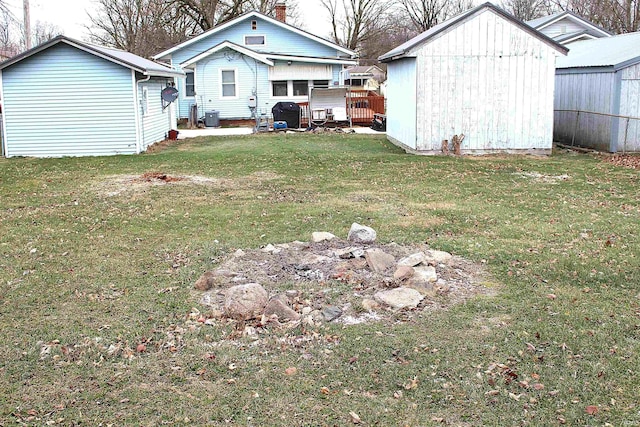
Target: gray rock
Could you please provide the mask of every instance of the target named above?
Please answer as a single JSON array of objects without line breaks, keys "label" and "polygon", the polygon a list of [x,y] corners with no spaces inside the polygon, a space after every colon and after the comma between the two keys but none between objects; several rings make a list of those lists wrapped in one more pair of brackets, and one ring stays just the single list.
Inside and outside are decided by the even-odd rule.
[{"label": "gray rock", "polygon": [[[333,251],[333,255],[336,257],[343,259],[347,259],[354,258],[360,256],[364,253],[363,249],[359,247],[346,247],[348,248],[337,249]],[[360,255],[356,255],[356,253],[358,254]]]},{"label": "gray rock", "polygon": [[312,241],[316,243],[322,242],[325,241],[329,241],[337,237],[331,233],[327,232],[313,232],[312,235]]},{"label": "gray rock", "polygon": [[381,303],[396,309],[411,308],[416,308],[418,305],[424,298],[417,290],[405,287],[401,287],[377,292],[374,296],[375,300]]},{"label": "gray rock", "polygon": [[424,296],[434,296],[436,293],[436,289],[433,282],[408,282],[405,286],[409,288],[414,289]]},{"label": "gray rock", "polygon": [[362,308],[368,311],[373,311],[379,309],[380,306],[378,302],[372,299],[366,298],[361,301],[361,304]]},{"label": "gray rock", "polygon": [[410,266],[406,265],[399,265],[394,273],[394,279],[403,281],[409,279],[414,276],[415,272],[414,268]]},{"label": "gray rock", "polygon": [[434,250],[430,250],[426,252],[426,262],[431,265],[445,264],[449,264],[453,257],[450,253],[442,251]]},{"label": "gray rock", "polygon": [[266,290],[260,285],[256,283],[248,283],[250,284],[237,285],[232,287],[227,290],[224,302],[224,311],[226,316],[237,319],[243,320],[247,320],[259,317],[263,314],[265,308],[268,302],[268,295]]},{"label": "gray rock", "polygon": [[262,250],[262,252],[270,253],[273,254],[277,254],[281,252],[283,250],[280,248],[278,248],[271,244],[267,244]]},{"label": "gray rock", "polygon": [[216,277],[212,271],[205,272],[194,284],[194,288],[201,291],[205,291],[209,290],[214,287],[216,281]]},{"label": "gray rock", "polygon": [[301,315],[292,309],[279,298],[272,298],[269,302],[264,310],[264,315],[268,317],[274,315],[276,315],[280,321],[289,321],[291,320],[296,321],[300,319]]},{"label": "gray rock", "polygon": [[349,231],[348,236],[348,240],[353,242],[366,244],[375,242],[377,236],[376,231],[372,228],[358,224],[359,223],[353,223]]},{"label": "gray rock", "polygon": [[205,272],[196,282],[194,285],[194,288],[201,291],[206,291],[211,289],[216,286],[221,285],[238,276],[239,274],[230,270],[224,269],[217,269],[217,270]]},{"label": "gray rock", "polygon": [[339,307],[335,306],[328,306],[323,308],[321,312],[323,317],[325,321],[330,322],[338,318],[342,315],[343,312]]},{"label": "gray rock", "polygon": [[382,273],[391,268],[395,265],[395,258],[391,255],[386,253],[380,249],[374,248],[376,249],[369,249],[365,251],[365,258],[370,269],[377,273]]},{"label": "gray rock", "polygon": [[409,280],[412,282],[436,282],[438,278],[437,273],[435,267],[431,266],[424,267],[414,267],[414,276]]},{"label": "gray rock", "polygon": [[426,256],[424,252],[420,252],[409,255],[403,258],[398,261],[398,266],[406,266],[413,267],[422,263],[426,261]]}]

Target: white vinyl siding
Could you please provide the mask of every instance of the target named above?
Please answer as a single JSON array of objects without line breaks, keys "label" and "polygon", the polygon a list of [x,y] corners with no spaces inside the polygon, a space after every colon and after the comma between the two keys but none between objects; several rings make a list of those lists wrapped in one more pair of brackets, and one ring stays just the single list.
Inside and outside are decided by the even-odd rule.
[{"label": "white vinyl siding", "polygon": [[7,156],[32,156],[49,157],[95,155],[128,154],[137,153],[135,109],[135,95],[131,71],[126,68],[64,44],[59,44],[2,70],[4,97],[4,121],[7,139]]},{"label": "white vinyl siding", "polygon": [[161,97],[161,91],[166,87],[166,83],[165,79],[152,79],[149,81],[141,82],[139,92],[147,92],[146,106],[148,112],[142,118],[142,133],[141,137],[142,143],[141,150],[145,151],[151,144],[161,141],[165,139],[171,126],[170,108],[168,106],[163,111],[163,105]]}]

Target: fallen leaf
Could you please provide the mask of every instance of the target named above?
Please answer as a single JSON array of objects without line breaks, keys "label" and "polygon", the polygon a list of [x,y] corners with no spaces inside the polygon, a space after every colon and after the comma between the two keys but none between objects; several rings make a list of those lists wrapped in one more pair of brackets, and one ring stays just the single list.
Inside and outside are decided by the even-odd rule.
[{"label": "fallen leaf", "polygon": [[597,406],[593,405],[590,405],[585,408],[586,413],[590,415],[595,415],[599,412],[599,408]]},{"label": "fallen leaf", "polygon": [[145,352],[146,350],[146,345],[144,344],[138,344],[136,348],[136,351],[139,353]]},{"label": "fallen leaf", "polygon": [[517,395],[513,393],[509,393],[509,397],[514,400],[519,401],[522,396],[522,394],[519,394]]},{"label": "fallen leaf", "polygon": [[297,368],[295,367],[290,367],[285,369],[285,374],[289,376],[295,375],[297,372]]},{"label": "fallen leaf", "polygon": [[235,363],[231,363],[228,365],[228,369],[231,370],[235,370],[237,367]]},{"label": "fallen leaf", "polygon": [[540,383],[535,383],[533,386],[534,389],[540,391],[538,390],[542,390],[544,389],[544,385]]},{"label": "fallen leaf", "polygon": [[331,392],[330,391],[327,387],[321,387],[320,391],[321,391],[322,394],[327,395]]},{"label": "fallen leaf", "polygon": [[359,416],[355,412],[351,411],[349,413],[350,417],[351,415],[351,419],[353,423],[354,424],[360,424],[362,421]]},{"label": "fallen leaf", "polygon": [[558,297],[555,294],[551,293],[549,294],[548,294],[545,296],[549,299],[554,300]]},{"label": "fallen leaf", "polygon": [[414,377],[414,378],[410,380],[405,385],[404,383],[404,388],[407,390],[411,390],[417,388],[418,384],[418,380],[417,377]]}]

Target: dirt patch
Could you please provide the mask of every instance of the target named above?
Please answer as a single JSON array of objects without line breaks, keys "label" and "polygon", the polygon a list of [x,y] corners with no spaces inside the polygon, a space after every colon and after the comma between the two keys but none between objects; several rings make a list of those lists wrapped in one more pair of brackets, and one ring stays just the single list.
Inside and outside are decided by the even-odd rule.
[{"label": "dirt patch", "polygon": [[571,177],[565,174],[561,175],[550,175],[544,174],[537,172],[519,172],[514,174],[525,178],[529,178],[537,182],[548,183],[557,183],[557,182],[569,180]]},{"label": "dirt patch", "polygon": [[98,183],[94,185],[95,190],[101,195],[108,197],[117,196],[123,194],[142,193],[150,188],[159,186],[176,185],[186,186],[190,185],[209,186],[220,188],[233,189],[250,188],[259,187],[265,182],[279,178],[279,175],[267,172],[257,172],[253,174],[236,178],[220,178],[186,175],[173,175],[162,172],[146,172],[140,175],[120,175],[108,176]]},{"label": "dirt patch", "polygon": [[425,261],[422,265],[430,264],[436,269],[437,279],[425,284],[419,291],[425,298],[414,308],[392,308],[377,300],[377,292],[398,288],[412,287],[409,283],[412,279],[394,277],[396,265],[382,272],[374,272],[364,255],[367,250],[378,249],[392,256],[396,262],[412,254],[433,252],[427,245],[405,246],[392,243],[359,245],[349,241],[335,238],[324,242],[294,242],[267,246],[259,249],[240,250],[226,258],[210,275],[213,288],[205,292],[196,292],[196,298],[211,310],[199,321],[213,324],[220,321],[227,323],[234,321],[225,317],[224,304],[227,289],[238,284],[258,283],[266,289],[271,299],[278,298],[300,315],[300,319],[285,324],[277,319],[264,317],[239,323],[252,335],[275,324],[291,327],[301,324],[312,326],[328,322],[335,322],[347,325],[376,321],[406,319],[428,310],[443,310],[480,295],[493,295],[496,290],[487,280],[487,274],[483,266],[455,255],[443,262]]}]

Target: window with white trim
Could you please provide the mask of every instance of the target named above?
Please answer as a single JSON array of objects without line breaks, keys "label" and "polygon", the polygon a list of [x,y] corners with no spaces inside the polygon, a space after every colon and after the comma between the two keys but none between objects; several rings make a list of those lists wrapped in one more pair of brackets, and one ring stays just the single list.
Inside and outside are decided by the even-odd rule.
[{"label": "window with white trim", "polygon": [[318,87],[328,87],[328,80],[275,80],[271,82],[271,95],[275,98],[303,98],[308,96],[309,92],[309,88],[313,86]]},{"label": "window with white trim", "polygon": [[185,81],[185,96],[188,97],[194,97],[196,92],[195,89],[195,75],[194,71],[190,70],[186,70],[185,73],[186,74]]},{"label": "window with white trim", "polygon": [[292,83],[293,96],[308,96],[309,92],[309,81],[305,80],[294,80]]},{"label": "window with white trim", "polygon": [[220,71],[221,75],[221,98],[233,98],[237,97],[237,89],[236,74],[237,74],[235,69],[229,69]]},{"label": "window with white trim", "polygon": [[286,97],[288,93],[288,82],[286,81],[273,81],[272,84],[272,96],[275,97]]},{"label": "window with white trim", "polygon": [[247,46],[265,46],[266,44],[266,36],[262,35],[251,35],[247,36],[244,36],[244,44]]}]

